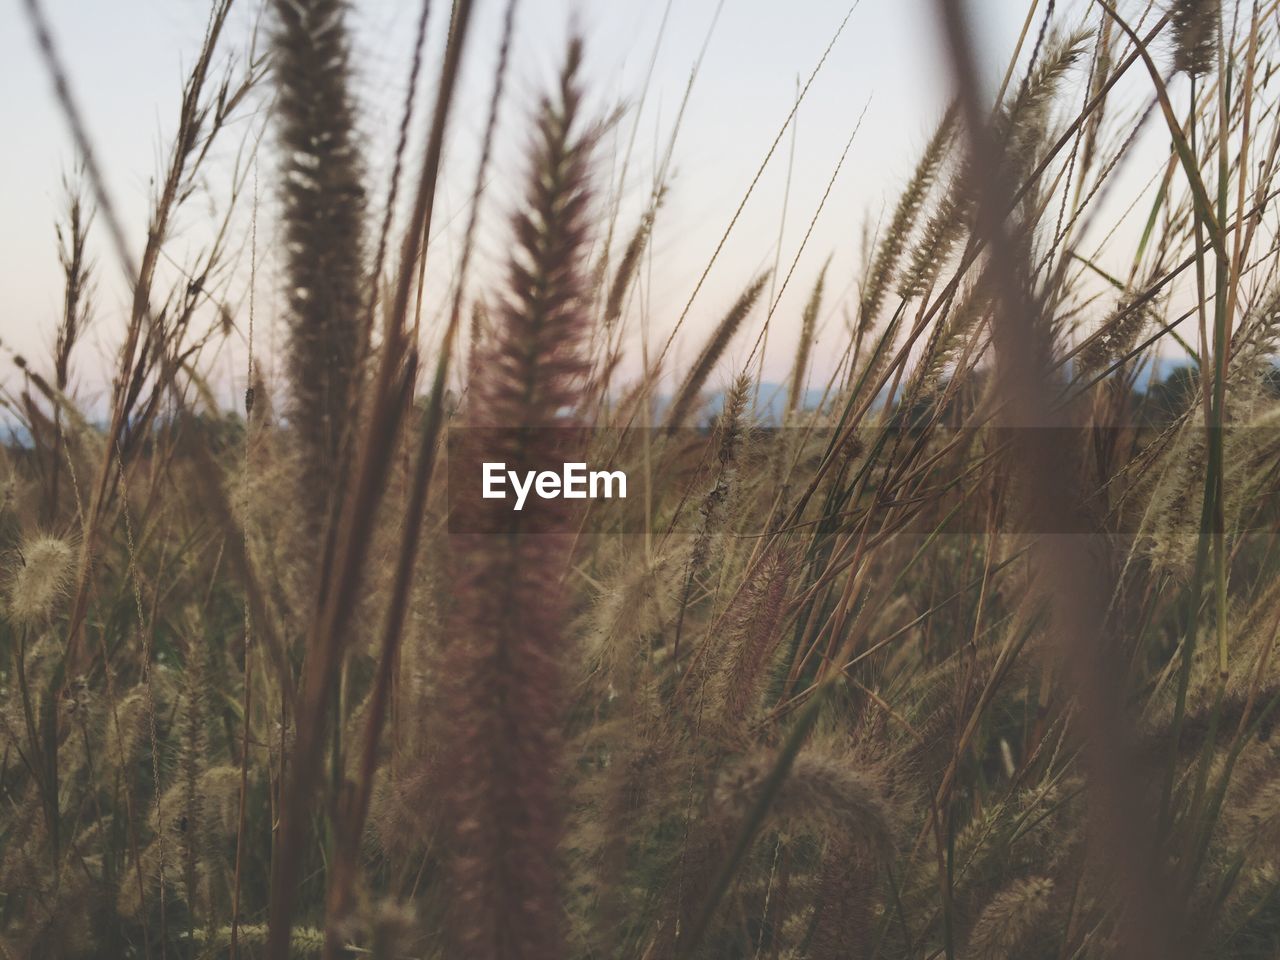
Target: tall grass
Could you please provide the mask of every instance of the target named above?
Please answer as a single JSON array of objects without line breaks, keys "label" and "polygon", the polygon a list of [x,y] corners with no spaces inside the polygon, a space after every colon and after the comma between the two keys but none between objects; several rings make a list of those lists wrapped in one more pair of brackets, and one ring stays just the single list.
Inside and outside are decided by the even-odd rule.
[{"label": "tall grass", "polygon": [[[0,457],[0,957],[759,958],[1271,958],[1280,951],[1280,766],[1273,737],[1280,686],[1276,476],[1280,476],[1280,258],[1274,212],[1280,123],[1270,67],[1279,43],[1275,3],[1173,3],[1130,20],[1128,5],[1029,5],[1025,31],[996,102],[984,98],[974,58],[976,23],[957,0],[936,3],[956,96],[928,138],[858,276],[838,278],[837,259],[791,264],[814,282],[802,310],[755,309],[769,276],[741,277],[741,294],[679,366],[672,351],[623,357],[651,299],[653,240],[681,193],[661,176],[633,232],[614,241],[605,118],[593,116],[588,39],[570,41],[553,85],[516,130],[528,143],[518,189],[487,191],[517,16],[510,2],[463,245],[439,322],[420,310],[436,189],[457,131],[449,118],[469,49],[473,3],[454,2],[415,181],[411,90],[385,212],[367,196],[345,3],[268,2],[269,55],[229,59],[221,1],[178,98],[177,125],[136,261],[39,2],[25,4],[82,158],[54,238],[64,284],[46,358],[5,353],[4,414],[21,429]],[[288,361],[279,384],[247,368],[253,401],[245,416],[220,409],[200,372],[225,339],[250,334],[259,264],[258,197],[244,210],[260,143],[273,154],[282,230]],[[456,490],[451,438],[498,437],[488,456],[519,470],[555,457],[625,469],[631,495],[615,509],[512,511]],[[745,372],[713,403],[731,343],[765,327],[798,343],[782,417],[772,422]],[[119,265],[130,285],[105,424],[77,396],[87,326],[114,312],[99,285]],[[500,197],[512,204],[505,282],[484,283],[476,211]],[[207,189],[217,242],[176,265],[175,216]],[[204,173],[224,154],[236,159],[224,193]],[[672,337],[700,303],[696,289],[662,335]],[[467,314],[475,318],[465,363],[454,361]],[[417,396],[420,338],[430,385]],[[735,214],[697,285],[739,225]]]}]

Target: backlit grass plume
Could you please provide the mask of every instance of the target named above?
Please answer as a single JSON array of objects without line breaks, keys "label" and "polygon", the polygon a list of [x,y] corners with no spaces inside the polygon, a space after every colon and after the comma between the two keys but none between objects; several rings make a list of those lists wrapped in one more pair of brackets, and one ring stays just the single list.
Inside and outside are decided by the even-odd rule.
[{"label": "backlit grass plume", "polygon": [[711,684],[712,701],[729,729],[740,729],[751,720],[769,677],[769,668],[783,638],[782,627],[794,564],[788,556],[775,554],[767,557],[739,596],[737,604],[731,613],[729,626],[723,644],[712,650],[717,669]]},{"label": "backlit grass plume", "polygon": [[788,414],[792,414],[799,409],[802,404],[818,316],[821,310],[827,270],[829,265],[829,260],[820,272],[802,314],[801,331],[792,373],[786,409]]},{"label": "backlit grass plume", "polygon": [[283,169],[281,192],[285,237],[289,315],[288,367],[292,392],[291,415],[307,480],[301,487],[314,521],[325,515],[338,472],[354,387],[359,375],[354,359],[361,354],[360,318],[363,301],[362,231],[365,202],[350,86],[349,47],[345,0],[274,0],[274,70],[278,97],[276,112]]},{"label": "backlit grass plume", "polygon": [[1211,73],[1216,62],[1218,34],[1220,28],[1221,8],[1220,0],[1174,0],[1169,12],[1174,32],[1174,69],[1196,76],[1200,76]]},{"label": "backlit grass plume", "polygon": [[1024,78],[1016,95],[996,120],[996,129],[1001,138],[1011,171],[1022,171],[1037,158],[1034,153],[1040,146],[1059,93],[1070,73],[1086,55],[1093,31],[1083,28],[1064,33],[1050,35],[1046,41],[1044,54]]},{"label": "backlit grass plume", "polygon": [[984,909],[971,931],[967,956],[973,960],[990,960],[1021,954],[1035,934],[1037,925],[1042,922],[1051,905],[1053,882],[1040,876],[1016,881],[1004,890],[998,893]]},{"label": "backlit grass plume", "polygon": [[721,532],[733,486],[737,462],[744,439],[752,382],[743,372],[737,378],[725,398],[724,408],[718,420],[719,441],[716,458],[717,464],[713,482],[700,502],[696,530],[687,562],[676,625],[674,655],[679,659],[679,647],[684,619],[696,582],[705,572],[712,559],[716,534]]},{"label": "backlit grass plume", "polygon": [[667,415],[667,425],[673,428],[681,426],[693,412],[701,391],[711,373],[735,334],[758,300],[769,274],[762,274],[745,290],[719,323],[681,385]]},{"label": "backlit grass plume", "polygon": [[63,540],[47,536],[39,536],[25,543],[20,550],[9,590],[9,615],[17,623],[29,623],[41,620],[51,615],[70,583],[74,556],[71,546]]},{"label": "backlit grass plume", "polygon": [[[809,750],[799,755],[772,802],[769,815],[792,832],[829,831],[846,842],[858,844],[865,852],[875,857],[886,856],[893,848],[893,818],[881,777],[874,771],[859,768],[847,759],[816,750]],[[716,808],[728,816],[746,816],[776,762],[772,753],[750,757],[728,771],[715,789]]]},{"label": "backlit grass plume", "polygon": [[632,285],[651,236],[655,217],[662,200],[661,193],[643,215],[639,224],[629,240],[613,279],[609,287],[604,318],[605,324],[612,324],[620,318],[623,312],[627,295]]},{"label": "backlit grass plume", "polygon": [[[563,955],[557,850],[561,831],[561,670],[567,642],[561,599],[567,542],[519,513],[507,511],[502,533],[455,538],[455,550],[460,566],[446,670],[452,685],[449,781],[455,818],[454,891],[450,917],[451,956],[470,960],[555,960]],[[514,218],[515,241],[507,297],[478,356],[469,420],[473,426],[502,428],[507,463],[545,462],[556,450],[548,428],[566,424],[561,412],[574,406],[577,388],[587,369],[584,349],[590,321],[586,269],[592,131],[580,129],[581,96],[577,77],[583,46],[573,40],[554,97],[544,100],[537,117],[523,209]]]},{"label": "backlit grass plume", "polygon": [[[994,126],[1000,138],[1008,176],[1015,177],[1033,162],[1057,95],[1067,75],[1084,54],[1089,32],[1077,31],[1062,37],[1053,37],[1044,56],[1024,78],[1016,96],[1001,110]],[[922,231],[897,288],[904,299],[920,296],[930,289],[963,237],[973,212],[975,173],[968,161],[962,163]],[[909,211],[913,217],[923,197],[922,178],[927,171],[932,179],[949,143],[953,128],[953,115],[949,112],[942,121],[901,201],[895,223]],[[895,240],[893,230],[886,240],[887,249]]]},{"label": "backlit grass plume", "polygon": [[[913,229],[946,157],[955,129],[956,112],[950,107],[939,124],[900,199],[881,243],[869,270],[868,280],[862,295],[860,314],[865,321],[874,322],[880,311]],[[919,286],[919,280],[907,280],[903,289],[914,290]]]}]

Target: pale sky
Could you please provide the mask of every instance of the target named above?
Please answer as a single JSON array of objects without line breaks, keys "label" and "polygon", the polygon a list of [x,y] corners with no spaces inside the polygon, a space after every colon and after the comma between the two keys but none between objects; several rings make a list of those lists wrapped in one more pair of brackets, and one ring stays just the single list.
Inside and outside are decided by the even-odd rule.
[{"label": "pale sky", "polygon": [[[847,139],[865,108],[862,125],[779,307],[765,368],[768,378],[785,378],[803,300],[828,254],[834,256],[827,288],[834,295],[851,289],[863,226],[888,214],[948,96],[946,64],[933,16],[935,0],[861,0],[799,111],[792,178],[781,245],[781,275],[795,257]],[[724,0],[675,148],[675,179],[655,230],[648,311],[654,339],[660,347],[792,105],[798,78],[808,77],[848,9],[850,0]],[[531,107],[557,65],[572,23],[587,39],[589,83],[601,112],[620,101],[631,105],[605,158],[604,185],[638,118],[637,146],[623,193],[622,234],[633,226],[689,77],[721,0],[673,0],[647,95],[643,85],[666,5],[662,0],[523,0],[519,8],[508,98],[502,115],[503,141],[493,173],[480,249],[482,270],[501,262],[505,240],[503,211],[518,191],[519,156]],[[114,197],[138,250],[144,237],[149,180],[160,167],[174,129],[182,71],[196,55],[207,15],[207,0],[43,0]],[[0,339],[40,365],[49,354],[62,295],[53,225],[62,208],[61,178],[76,160],[19,0],[0,0],[0,128],[8,132],[0,168]],[[370,191],[380,208],[418,5],[407,0],[354,0],[353,9],[362,131],[369,145]],[[693,308],[675,359],[688,361],[705,333],[757,271],[775,263],[791,144],[787,133]],[[436,221],[437,247],[451,258],[474,169],[504,1],[480,0]],[[124,299],[119,266],[97,230],[98,291],[94,332],[75,360],[83,393],[100,390],[105,361],[118,343]],[[1031,0],[981,0],[972,4],[992,66],[1011,50]],[[179,221],[174,256],[198,242],[211,202],[197,196]],[[420,103],[429,104],[448,4],[434,0],[432,37]],[[258,283],[259,318],[269,330],[258,350],[269,357],[277,285],[269,269]],[[227,40],[243,51],[261,0],[240,0]],[[227,385],[242,378],[242,343],[225,350],[212,374]],[[264,220],[269,220],[274,161],[264,152],[260,166]],[[820,335],[833,353],[844,332],[840,320],[832,315]],[[728,360],[745,359],[759,326],[739,335]],[[427,296],[429,312],[445,298],[446,285],[437,281]]]}]

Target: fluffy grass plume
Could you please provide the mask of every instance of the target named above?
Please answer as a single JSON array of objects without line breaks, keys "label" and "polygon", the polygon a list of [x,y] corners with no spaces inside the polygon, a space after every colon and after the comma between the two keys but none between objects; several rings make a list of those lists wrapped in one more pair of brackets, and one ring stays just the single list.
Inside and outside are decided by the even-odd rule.
[{"label": "fluffy grass plume", "polygon": [[23,544],[17,553],[9,593],[8,614],[17,623],[35,623],[52,615],[59,601],[63,600],[70,584],[75,554],[69,542],[50,536],[39,536]]},{"label": "fluffy grass plume", "polygon": [[289,307],[287,355],[291,388],[291,417],[296,426],[304,478],[302,491],[313,518],[326,517],[339,473],[359,372],[361,316],[364,305],[363,235],[365,200],[350,84],[348,12],[346,0],[274,0],[273,68],[277,92],[276,118],[283,166],[281,193],[287,258],[286,277]]},{"label": "fluffy grass plume", "polygon": [[827,272],[829,265],[829,261],[822,268],[806,303],[802,316],[800,337],[793,366],[787,402],[787,413],[793,413],[801,406],[816,330],[817,319],[821,310]]},{"label": "fluffy grass plume", "polygon": [[754,307],[764,289],[768,274],[759,277],[746,288],[731,308],[720,321],[687,374],[676,393],[666,417],[667,425],[674,428],[682,425],[694,412],[701,393],[717,362],[721,358],[738,329]]},{"label": "fluffy grass plume", "polygon": [[1053,882],[1040,876],[1017,881],[997,894],[983,910],[970,933],[967,956],[973,960],[991,960],[1018,954],[1019,950],[1025,948],[1050,908]]},{"label": "fluffy grass plume", "polygon": [[[954,108],[949,108],[936,129],[899,200],[871,266],[860,304],[860,316],[872,323],[878,316],[913,229],[946,157],[955,129],[956,114]],[[924,265],[917,262],[901,285],[902,291],[914,291],[922,288]],[[940,246],[941,240],[935,240],[930,246]]]},{"label": "fluffy grass plume", "polygon": [[1173,28],[1174,60],[1175,69],[1196,76],[1202,76],[1212,72],[1217,63],[1218,34],[1222,15],[1220,0],[1173,0],[1169,10]]},{"label": "fluffy grass plume", "polygon": [[[560,726],[566,691],[560,672],[569,647],[561,594],[567,556],[562,538],[531,528],[513,511],[504,535],[475,536],[457,544],[457,599],[445,668],[451,684],[448,778],[454,816],[454,890],[450,909],[451,955],[468,960],[556,960],[563,952],[564,922],[559,904],[562,771]],[[593,131],[585,128],[578,75],[583,45],[572,40],[556,91],[540,107],[528,163],[524,209],[514,218],[515,250],[509,267],[509,291],[475,362],[479,381],[470,402],[469,423],[506,429],[509,464],[525,464],[556,450],[548,429],[563,423],[562,410],[573,407],[587,366],[582,348],[590,332],[586,267]]]}]

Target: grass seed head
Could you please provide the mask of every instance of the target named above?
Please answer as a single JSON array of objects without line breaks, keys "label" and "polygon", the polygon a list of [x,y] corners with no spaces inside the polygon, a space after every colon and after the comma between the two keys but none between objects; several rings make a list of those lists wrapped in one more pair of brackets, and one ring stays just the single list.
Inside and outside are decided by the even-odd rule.
[{"label": "grass seed head", "polygon": [[23,545],[10,587],[9,614],[16,623],[31,624],[47,619],[54,613],[57,603],[64,595],[70,583],[75,554],[73,548],[66,541],[48,536],[40,536],[29,541]]},{"label": "grass seed head", "polygon": [[1174,63],[1175,69],[1196,76],[1203,76],[1212,72],[1216,63],[1221,14],[1220,0],[1174,0],[1170,10],[1175,42]]}]

